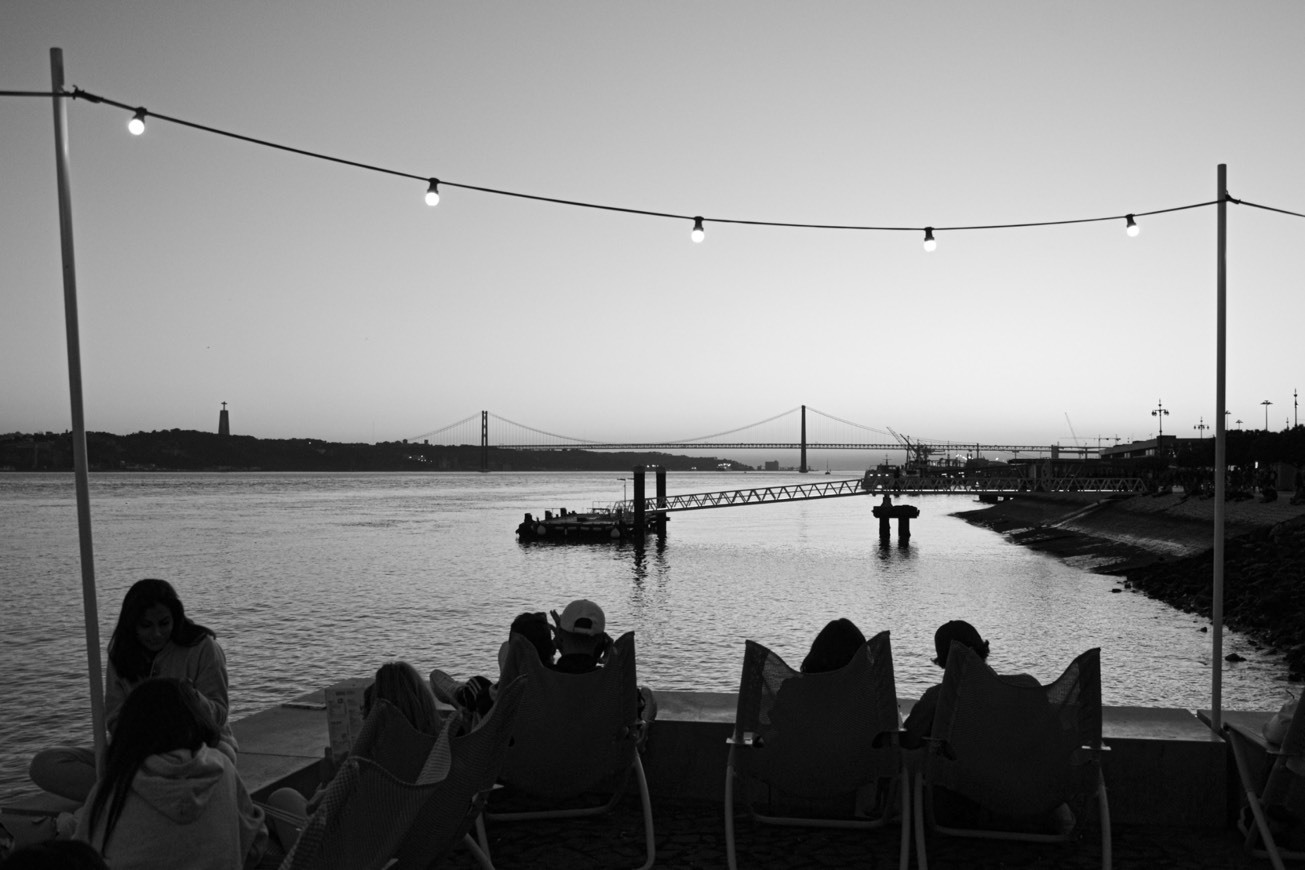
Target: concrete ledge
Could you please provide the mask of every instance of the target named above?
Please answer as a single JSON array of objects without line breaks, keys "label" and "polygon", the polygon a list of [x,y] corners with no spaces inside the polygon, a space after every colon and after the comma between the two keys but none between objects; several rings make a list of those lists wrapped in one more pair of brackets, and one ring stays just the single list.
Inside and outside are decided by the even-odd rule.
[{"label": "concrete ledge", "polygon": [[[1226,827],[1237,801],[1237,779],[1226,744],[1191,710],[1109,706],[1103,709],[1103,736],[1109,748],[1102,761],[1113,819],[1121,824]],[[657,691],[658,714],[650,735],[643,761],[651,793],[656,797],[722,802],[728,737],[732,734],[737,695],[731,692]],[[274,789],[288,785],[310,795],[320,780],[320,764],[329,742],[324,689],[232,722],[240,747],[238,768],[255,800],[264,800]],[[33,818],[68,809],[67,802],[47,795],[33,795],[6,801],[4,815]],[[1272,713],[1225,712],[1224,717],[1258,725]],[[914,702],[904,700],[899,705],[905,716]]]},{"label": "concrete ledge", "polygon": [[252,797],[260,802],[276,789],[285,786],[296,788],[310,796],[320,781],[320,766],[329,745],[329,740],[324,689],[308,693],[291,701],[245,717],[232,723],[232,729],[239,744],[238,769]]}]

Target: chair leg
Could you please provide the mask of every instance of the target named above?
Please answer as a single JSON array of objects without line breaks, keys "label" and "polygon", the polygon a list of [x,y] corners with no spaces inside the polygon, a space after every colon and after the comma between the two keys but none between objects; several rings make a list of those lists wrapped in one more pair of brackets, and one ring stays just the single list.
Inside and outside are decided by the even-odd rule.
[{"label": "chair leg", "polygon": [[483,813],[479,813],[476,817],[475,822],[476,838],[479,848],[484,854],[487,860],[492,861],[485,823]]},{"label": "chair leg", "polygon": [[1103,771],[1098,766],[1098,800],[1100,820],[1102,832],[1102,870],[1112,870],[1112,834],[1107,794]]},{"label": "chair leg", "polygon": [[728,870],[737,870],[737,864],[735,850],[734,812],[733,800],[734,780],[733,768],[735,747],[731,743],[727,763],[724,796],[724,813]]},{"label": "chair leg", "polygon": [[649,791],[644,770],[639,756],[636,751],[633,764],[639,785],[645,831],[646,849],[646,861],[638,870],[650,870],[655,860],[655,837],[650,797]]},{"label": "chair leg", "polygon": [[495,870],[489,856],[469,834],[465,834],[463,839],[464,843],[476,861],[483,870]]},{"label": "chair leg", "polygon": [[911,776],[903,764],[900,774],[901,806],[902,820],[901,824],[899,870],[907,870],[910,852],[910,842],[912,834],[911,795]]},{"label": "chair leg", "polygon": [[1256,827],[1247,831],[1246,847],[1249,851],[1253,844],[1253,830],[1258,829],[1273,867],[1277,870],[1285,870],[1284,864],[1269,826],[1254,786],[1240,738],[1235,731],[1225,728],[1225,734],[1231,748],[1248,804],[1251,808]]},{"label": "chair leg", "polygon": [[915,777],[914,789],[912,794],[914,810],[912,814],[916,837],[917,859],[917,867],[921,870],[928,870],[927,854],[925,844],[925,820],[923,795],[924,791],[923,774],[917,773]]}]

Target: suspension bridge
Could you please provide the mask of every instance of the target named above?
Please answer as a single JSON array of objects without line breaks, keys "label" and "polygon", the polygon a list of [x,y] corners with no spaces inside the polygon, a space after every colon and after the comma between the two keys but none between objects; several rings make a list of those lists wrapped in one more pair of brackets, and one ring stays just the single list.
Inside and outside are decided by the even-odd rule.
[{"label": "suspension bridge", "polygon": [[714,434],[668,440],[600,440],[563,435],[512,421],[486,410],[406,440],[410,442],[459,446],[478,444],[484,452],[491,447],[516,450],[659,451],[678,450],[754,450],[799,451],[800,457],[799,471],[807,471],[808,450],[904,452],[907,462],[953,464],[958,454],[979,457],[982,453],[1093,459],[1100,456],[1100,444],[1094,446],[1084,443],[1046,445],[1007,443],[991,443],[905,436],[890,428],[881,429],[847,420],[803,405],[759,421]]}]

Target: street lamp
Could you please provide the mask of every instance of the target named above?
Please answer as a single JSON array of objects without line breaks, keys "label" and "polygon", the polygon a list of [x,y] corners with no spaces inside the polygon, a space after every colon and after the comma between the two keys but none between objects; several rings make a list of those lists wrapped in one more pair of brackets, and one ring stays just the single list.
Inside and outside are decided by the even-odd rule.
[{"label": "street lamp", "polygon": [[1159,399],[1157,409],[1151,411],[1151,415],[1159,418],[1159,436],[1163,437],[1163,417],[1168,415],[1169,411],[1163,408],[1162,403]]},{"label": "street lamp", "polygon": [[623,501],[628,501],[627,492],[627,478],[623,477],[618,479],[622,482],[623,486]]},{"label": "street lamp", "polygon": [[1260,403],[1265,407],[1265,428],[1266,434],[1269,430],[1268,419],[1268,409],[1272,402],[1266,399]]},{"label": "street lamp", "polygon": [[1203,421],[1203,414],[1200,418],[1199,424],[1194,426],[1193,428],[1198,430],[1200,439],[1203,439],[1203,434],[1204,430],[1208,428]]},{"label": "street lamp", "polygon": [[1238,419],[1235,421],[1237,425],[1239,430],[1240,430],[1243,422],[1241,419]]}]

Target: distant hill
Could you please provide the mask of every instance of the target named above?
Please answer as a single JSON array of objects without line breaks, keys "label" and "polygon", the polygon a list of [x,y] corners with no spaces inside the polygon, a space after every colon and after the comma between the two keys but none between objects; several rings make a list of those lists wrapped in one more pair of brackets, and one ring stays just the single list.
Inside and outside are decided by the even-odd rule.
[{"label": "distant hill", "polygon": [[[479,445],[443,446],[398,441],[374,444],[330,442],[315,438],[260,439],[249,436],[223,436],[208,432],[175,429],[123,435],[95,432],[87,433],[87,449],[90,468],[97,471],[423,471],[481,471],[482,451]],[[653,452],[598,452],[575,449],[521,451],[489,447],[486,453],[487,471],[629,470],[636,465],[658,465],[670,470],[715,469],[726,463],[732,470],[752,470],[751,466],[713,457],[692,457]],[[74,466],[71,433],[0,434],[0,470],[17,471],[71,470]]]}]

